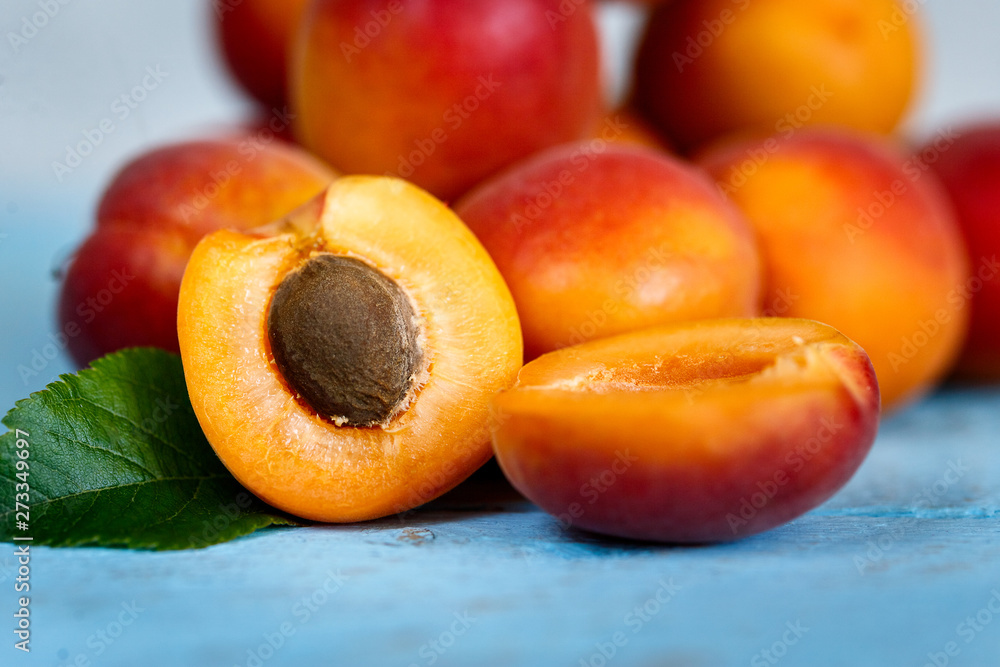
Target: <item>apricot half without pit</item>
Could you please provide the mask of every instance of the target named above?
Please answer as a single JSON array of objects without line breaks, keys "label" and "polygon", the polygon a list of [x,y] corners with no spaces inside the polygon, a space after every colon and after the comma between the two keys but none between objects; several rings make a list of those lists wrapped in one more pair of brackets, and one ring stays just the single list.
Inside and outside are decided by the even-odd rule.
[{"label": "apricot half without pit", "polygon": [[711,320],[675,324],[623,334],[548,353],[524,366],[515,385],[494,398],[494,446],[500,466],[516,489],[560,520],[562,527],[574,526],[614,536],[678,543],[726,542],[774,528],[818,506],[846,483],[861,464],[874,441],[879,420],[879,391],[871,361],[860,347],[829,326],[802,319],[760,318]]},{"label": "apricot half without pit", "polygon": [[376,518],[421,505],[455,486],[490,458],[489,398],[514,382],[522,357],[521,333],[513,300],[492,260],[464,224],[444,205],[425,192],[398,179],[360,176],[341,178],[317,198],[283,220],[249,232],[221,231],[206,237],[194,251],[182,281],[178,319],[180,346],[189,395],[204,432],[220,459],[241,483],[268,503],[298,516],[326,522],[347,522]]}]

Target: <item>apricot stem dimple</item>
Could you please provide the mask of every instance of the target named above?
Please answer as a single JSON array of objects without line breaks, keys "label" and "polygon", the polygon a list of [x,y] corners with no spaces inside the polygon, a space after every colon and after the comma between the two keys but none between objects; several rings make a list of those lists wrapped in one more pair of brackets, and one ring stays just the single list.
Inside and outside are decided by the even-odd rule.
[{"label": "apricot stem dimple", "polygon": [[268,315],[267,328],[273,356],[279,371],[291,388],[318,414],[339,426],[368,427],[387,424],[410,399],[423,358],[418,319],[412,302],[399,285],[376,269],[355,258],[324,253],[312,257],[285,277],[274,294]]}]

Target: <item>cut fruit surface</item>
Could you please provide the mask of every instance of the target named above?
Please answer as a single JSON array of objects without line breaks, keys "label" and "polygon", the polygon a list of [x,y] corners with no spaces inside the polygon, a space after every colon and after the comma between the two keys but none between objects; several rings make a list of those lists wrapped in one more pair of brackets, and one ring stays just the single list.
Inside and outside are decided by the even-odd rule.
[{"label": "cut fruit surface", "polygon": [[523,367],[515,386],[494,398],[494,446],[499,463],[515,487],[563,523],[618,536],[673,542],[729,541],[775,527],[822,503],[845,483],[861,463],[877,434],[880,395],[870,362],[862,349],[829,326],[806,320],[765,319],[711,320],[644,330],[549,353]]},{"label": "cut fruit surface", "polygon": [[[393,178],[345,177],[290,217],[253,233],[219,232],[206,238],[195,250],[182,283],[178,325],[186,378],[194,409],[213,448],[237,479],[265,501],[301,517],[334,523],[370,519],[413,508],[449,490],[489,459],[488,398],[513,382],[522,356],[520,330],[512,298],[488,255],[456,216],[424,191]],[[370,322],[353,322],[344,332],[393,339],[396,323],[405,322],[408,338],[381,349],[420,352],[395,364],[383,358],[374,370],[363,345],[348,345],[327,331],[332,315],[324,309],[351,302],[351,294],[331,292],[331,303],[319,303],[314,282],[301,289],[285,281],[321,258],[343,257],[334,264],[363,269],[357,284],[380,290],[384,280],[393,283],[393,300],[371,298]],[[351,405],[373,405],[362,398],[386,373],[405,366],[412,377],[392,380],[411,395],[403,402],[392,401],[388,420],[376,426],[358,425],[309,403],[318,395],[342,391]],[[276,362],[272,345],[277,339],[267,317],[274,314],[275,293],[284,286],[298,293],[282,299],[281,308],[293,312],[284,323],[283,363]],[[343,378],[325,378],[311,390],[295,391],[308,384],[308,375],[329,368],[343,372]],[[406,318],[381,317],[374,309],[384,303],[406,304]],[[333,357],[324,362],[296,360],[297,350],[323,355],[324,341]],[[322,330],[301,333],[313,316]],[[361,320],[365,313],[345,307],[340,310]],[[284,373],[302,373],[292,382]],[[308,303],[294,305],[300,295]]]}]

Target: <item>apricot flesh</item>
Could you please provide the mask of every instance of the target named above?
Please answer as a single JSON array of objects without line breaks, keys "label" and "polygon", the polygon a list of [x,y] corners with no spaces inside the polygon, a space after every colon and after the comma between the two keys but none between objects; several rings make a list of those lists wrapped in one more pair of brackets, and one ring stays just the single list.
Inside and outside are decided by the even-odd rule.
[{"label": "apricot flesh", "polygon": [[513,486],[568,527],[574,526],[610,535],[658,541],[691,543],[733,540],[773,528],[821,504],[847,482],[864,459],[876,435],[879,418],[879,395],[874,371],[863,349],[829,326],[807,320],[760,318],[699,321],[648,329],[567,348],[540,357],[522,368],[515,386],[494,398],[494,446],[498,462]]},{"label": "apricot flesh", "polygon": [[[512,298],[490,257],[450,209],[419,188],[393,178],[352,176],[339,179],[322,194],[286,218],[252,232],[220,231],[206,237],[195,249],[182,281],[178,320],[181,354],[191,402],[212,448],[238,480],[266,502],[300,517],[327,522],[347,522],[378,518],[423,504],[452,488],[491,457],[488,398],[514,381],[522,356],[520,329]],[[332,256],[380,273],[412,303],[421,353],[408,384],[409,398],[395,406],[387,420],[332,413],[310,403],[308,393],[297,391],[276,359],[268,325],[276,294],[288,276],[318,258]],[[367,363],[410,364],[406,359],[369,360],[349,350],[354,371]],[[346,325],[343,332],[348,338],[366,333],[363,325]],[[374,318],[396,322],[404,329],[405,312]],[[352,288],[342,287],[333,304],[350,301]],[[333,339],[330,352],[340,352],[346,342]],[[322,347],[323,334],[313,333],[312,347]],[[372,335],[391,337],[380,323]],[[404,354],[414,346],[405,343],[392,354]],[[339,385],[351,389],[354,378],[346,377]],[[329,327],[332,314],[316,321]],[[357,307],[347,317],[359,317]],[[387,301],[398,307],[399,297]]]}]

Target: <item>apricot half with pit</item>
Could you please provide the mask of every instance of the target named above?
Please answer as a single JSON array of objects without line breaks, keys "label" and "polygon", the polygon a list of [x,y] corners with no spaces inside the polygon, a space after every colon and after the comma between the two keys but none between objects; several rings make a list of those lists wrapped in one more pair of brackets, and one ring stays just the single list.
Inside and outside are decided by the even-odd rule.
[{"label": "apricot half with pit", "polygon": [[433,196],[396,178],[345,177],[287,218],[250,232],[220,231],[205,238],[194,251],[182,281],[178,319],[180,346],[189,393],[199,421],[217,455],[240,482],[268,503],[298,516],[326,522],[346,522],[376,518],[424,504],[457,484],[490,458],[489,398],[514,382],[522,357],[521,333],[513,300],[490,257],[460,220]]},{"label": "apricot half with pit", "polygon": [[730,541],[778,526],[821,504],[848,481],[870,450],[879,422],[879,394],[873,367],[863,349],[829,326],[807,320],[762,318],[700,321],[638,331],[555,351],[525,365],[515,386],[494,398],[494,446],[499,464],[515,488],[567,526],[574,526],[614,536],[680,543]]}]

